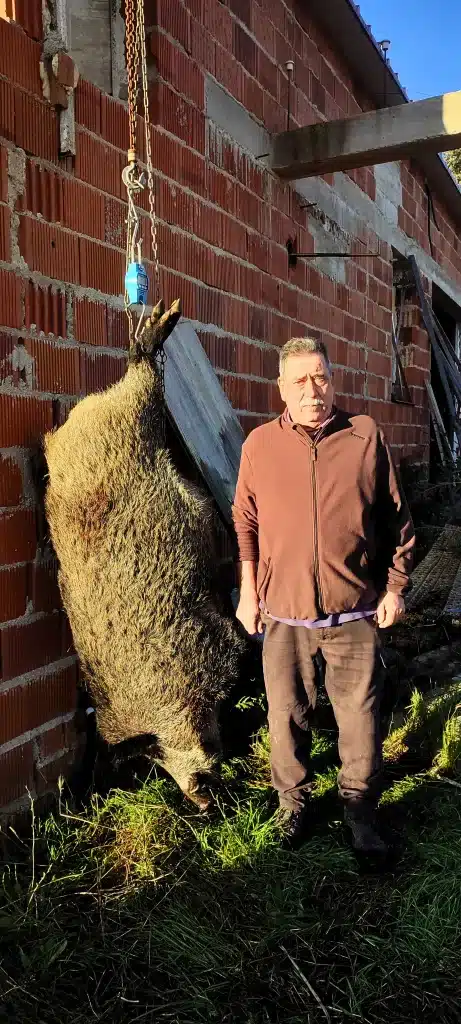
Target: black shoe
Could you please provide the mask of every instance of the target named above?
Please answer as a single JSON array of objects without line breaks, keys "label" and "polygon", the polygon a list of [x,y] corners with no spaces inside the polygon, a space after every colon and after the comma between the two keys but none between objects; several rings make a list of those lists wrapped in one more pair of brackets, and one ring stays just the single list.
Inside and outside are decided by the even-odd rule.
[{"label": "black shoe", "polygon": [[375,821],[372,819],[361,819],[346,809],[344,816],[345,823],[351,834],[351,844],[354,851],[360,854],[369,854],[383,858],[387,856],[389,850],[388,846],[381,837],[377,830]]},{"label": "black shoe", "polygon": [[292,811],[281,809],[281,847],[285,850],[295,850],[300,847],[307,837],[307,808],[300,808],[300,810]]}]

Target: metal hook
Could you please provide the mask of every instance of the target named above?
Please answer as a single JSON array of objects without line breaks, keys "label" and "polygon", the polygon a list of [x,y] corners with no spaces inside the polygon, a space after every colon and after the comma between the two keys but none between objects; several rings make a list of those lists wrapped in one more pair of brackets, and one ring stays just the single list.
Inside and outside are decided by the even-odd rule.
[{"label": "metal hook", "polygon": [[146,179],[144,172],[140,172],[136,163],[131,161],[122,171],[122,180],[128,191],[136,193],[142,191],[144,188]]},{"label": "metal hook", "polygon": [[137,342],[139,334],[140,333],[141,325],[143,321],[145,313],[146,307],[144,303],[138,320],[138,324],[135,333],[134,337]]},{"label": "metal hook", "polygon": [[[131,241],[130,250],[131,261],[132,263],[136,262],[141,263],[141,251],[142,241],[140,237],[137,242],[137,238],[139,231],[139,218],[136,210],[134,209],[133,223],[134,225]],[[135,250],[137,250],[137,259],[135,256]]]}]

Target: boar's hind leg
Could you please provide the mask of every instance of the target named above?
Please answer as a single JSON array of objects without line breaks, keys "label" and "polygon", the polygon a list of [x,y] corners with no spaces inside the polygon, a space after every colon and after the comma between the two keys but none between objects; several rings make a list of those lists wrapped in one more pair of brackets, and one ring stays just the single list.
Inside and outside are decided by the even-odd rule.
[{"label": "boar's hind leg", "polygon": [[114,765],[116,768],[124,763],[136,758],[146,756],[153,759],[158,754],[159,750],[156,735],[143,734],[127,737],[110,746]]},{"label": "boar's hind leg", "polygon": [[180,300],[176,300],[166,312],[163,301],[159,302],[152,312],[150,317],[146,321],[140,337],[135,343],[130,353],[130,361],[135,363],[146,357],[153,357],[161,349],[181,317],[181,305]]}]

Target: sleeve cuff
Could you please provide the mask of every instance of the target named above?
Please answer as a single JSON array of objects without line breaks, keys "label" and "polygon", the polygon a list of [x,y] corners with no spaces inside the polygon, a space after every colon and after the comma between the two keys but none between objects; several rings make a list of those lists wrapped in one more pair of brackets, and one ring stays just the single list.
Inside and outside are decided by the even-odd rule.
[{"label": "sleeve cuff", "polygon": [[394,594],[397,596],[405,597],[409,593],[412,588],[411,580],[407,579],[408,580],[397,583],[395,582],[388,582],[386,586],[386,591]]},{"label": "sleeve cuff", "polygon": [[242,536],[237,533],[237,538],[239,558],[242,563],[244,561],[259,562],[259,549],[257,539],[254,537],[246,534]]}]

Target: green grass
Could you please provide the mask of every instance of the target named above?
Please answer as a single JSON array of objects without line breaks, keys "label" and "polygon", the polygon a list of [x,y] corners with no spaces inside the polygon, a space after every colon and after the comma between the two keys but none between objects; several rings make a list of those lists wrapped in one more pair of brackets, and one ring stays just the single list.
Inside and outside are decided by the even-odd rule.
[{"label": "green grass", "polygon": [[443,731],[441,747],[434,759],[433,768],[437,771],[443,773],[455,771],[461,766],[461,715],[454,713],[446,722]]},{"label": "green grass", "polygon": [[461,681],[455,680],[450,685],[429,691],[423,695],[419,690],[414,689],[402,724],[397,725],[384,740],[384,753],[387,761],[398,761],[412,746],[426,754],[432,752],[432,756],[443,759],[445,770],[454,769],[461,753],[460,748],[461,737],[459,732],[461,701]]},{"label": "green grass", "polygon": [[262,729],[248,758],[228,763],[223,770],[224,786],[214,818],[204,820],[183,802],[172,782],[153,776],[136,791],[112,791],[106,799],[95,798],[84,813],[75,814],[64,806],[35,823],[34,842],[16,839],[15,852],[4,869],[0,903],[0,1020],[32,1024],[85,1024],[101,1022],[136,1024],[316,1024],[354,1021],[395,1024],[418,1021],[458,1024],[461,989],[459,962],[461,943],[461,789],[435,776],[432,763],[454,775],[459,766],[459,745],[450,723],[457,712],[448,699],[437,706],[452,709],[445,722],[414,697],[408,714],[407,747],[430,721],[427,761],[413,775],[393,764],[383,802],[383,816],[406,841],[395,871],[380,875],[364,874],[346,845],[335,799],[335,747],[332,736],[317,736],[312,757],[316,779],[312,838],[296,855],[279,849],[279,825],[270,786],[268,734]]}]

